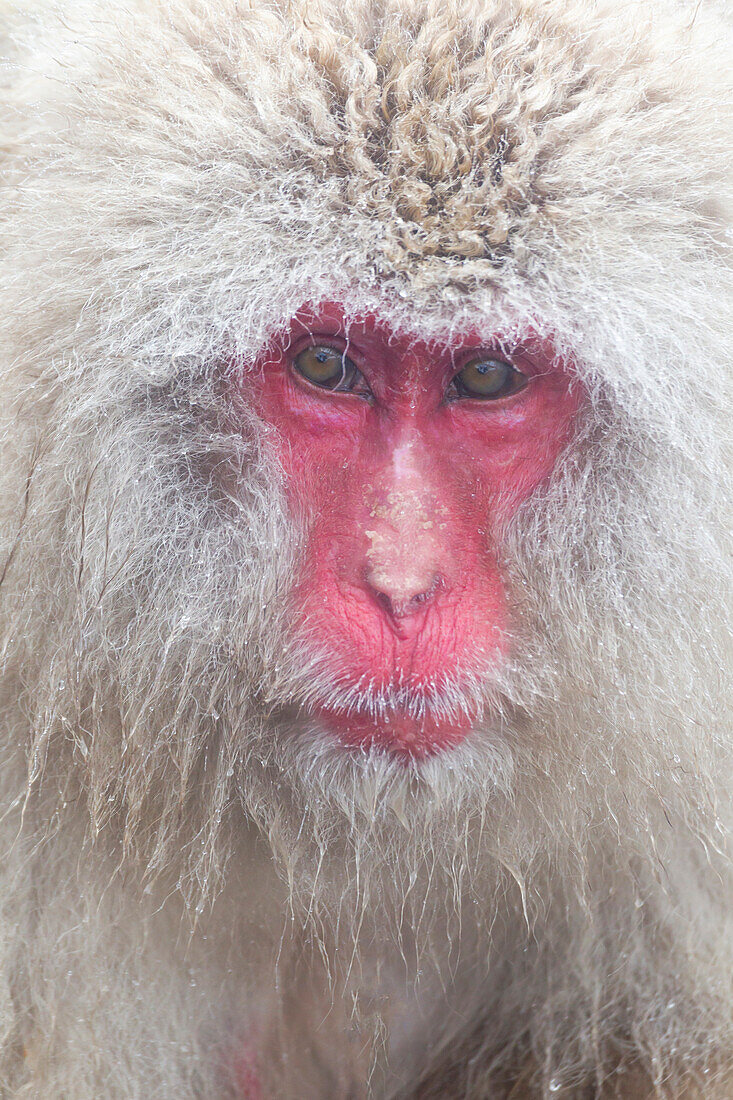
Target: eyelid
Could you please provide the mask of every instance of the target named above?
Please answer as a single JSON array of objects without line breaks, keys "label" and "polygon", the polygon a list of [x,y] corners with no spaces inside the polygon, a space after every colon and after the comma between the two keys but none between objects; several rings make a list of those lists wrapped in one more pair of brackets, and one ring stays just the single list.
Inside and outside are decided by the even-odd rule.
[{"label": "eyelid", "polygon": [[473,349],[466,349],[454,358],[452,376],[458,373],[471,363],[475,361],[494,360],[505,364],[522,373],[524,373],[516,364],[515,360],[519,354],[515,352],[508,354],[499,348],[480,347]]},{"label": "eyelid", "polygon": [[361,374],[365,376],[361,361],[362,357],[358,349],[349,341],[339,334],[330,334],[308,333],[293,341],[286,349],[287,356],[292,361],[304,350],[309,347],[332,347],[342,355],[349,359]]},{"label": "eyelid", "polygon": [[286,349],[288,355],[292,360],[302,351],[309,347],[332,347],[341,354],[345,354],[358,367],[356,360],[350,353],[350,345],[342,336],[335,334],[326,335],[322,334],[306,333],[294,340]]}]

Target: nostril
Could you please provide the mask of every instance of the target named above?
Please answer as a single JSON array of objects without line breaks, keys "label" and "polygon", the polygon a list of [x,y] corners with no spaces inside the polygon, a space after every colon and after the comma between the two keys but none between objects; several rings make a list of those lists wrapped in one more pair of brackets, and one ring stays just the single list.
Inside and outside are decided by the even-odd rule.
[{"label": "nostril", "polygon": [[377,602],[387,614],[393,616],[395,613],[394,607],[391,599],[385,592],[376,592],[375,595]]},{"label": "nostril", "polygon": [[384,585],[378,586],[369,582],[377,602],[387,615],[396,620],[405,618],[419,611],[433,600],[438,592],[443,586],[442,578],[436,574],[429,583],[416,590],[406,591],[404,587],[395,585],[392,591],[386,591]]},{"label": "nostril", "polygon": [[411,600],[410,603],[418,608],[421,604],[429,602],[432,597],[434,591],[437,587],[436,581],[434,581],[429,590],[417,593]]}]

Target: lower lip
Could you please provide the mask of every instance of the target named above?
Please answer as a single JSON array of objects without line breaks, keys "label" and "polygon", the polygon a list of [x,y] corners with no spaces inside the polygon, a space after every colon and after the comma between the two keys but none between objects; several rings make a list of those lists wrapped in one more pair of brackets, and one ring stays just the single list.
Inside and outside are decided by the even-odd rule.
[{"label": "lower lip", "polygon": [[323,710],[319,710],[319,716],[345,747],[360,750],[377,749],[396,757],[408,760],[423,760],[455,747],[463,741],[469,733],[473,724],[471,718],[464,715],[456,722],[448,722],[427,716],[417,719],[400,712],[391,713],[383,719],[377,720],[370,716]]}]

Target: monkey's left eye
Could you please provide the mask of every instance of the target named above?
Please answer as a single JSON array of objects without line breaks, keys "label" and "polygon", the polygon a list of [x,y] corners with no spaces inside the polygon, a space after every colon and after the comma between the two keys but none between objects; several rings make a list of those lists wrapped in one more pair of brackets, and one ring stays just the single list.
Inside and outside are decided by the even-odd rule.
[{"label": "monkey's left eye", "polygon": [[470,360],[451,380],[448,394],[448,398],[467,397],[489,400],[501,398],[518,392],[526,386],[529,379],[509,363],[503,360],[485,356],[481,356]]},{"label": "monkey's left eye", "polygon": [[334,392],[356,393],[362,396],[367,396],[371,393],[364,377],[353,362],[339,347],[324,345],[310,345],[299,352],[293,359],[294,368],[310,383],[324,389]]}]

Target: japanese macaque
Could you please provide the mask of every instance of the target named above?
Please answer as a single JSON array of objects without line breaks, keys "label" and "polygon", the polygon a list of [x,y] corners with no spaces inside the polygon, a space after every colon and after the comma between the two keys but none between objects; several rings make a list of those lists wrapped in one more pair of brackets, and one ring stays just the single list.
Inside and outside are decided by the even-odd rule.
[{"label": "japanese macaque", "polygon": [[472,1100],[729,1100],[733,1094],[733,754],[730,733],[730,457],[732,322],[730,133],[733,87],[728,16],[713,0],[147,0],[13,4],[1,6],[0,535],[0,1094],[37,1100],[399,1100],[460,1097]]}]

